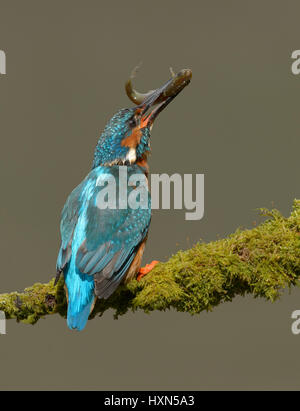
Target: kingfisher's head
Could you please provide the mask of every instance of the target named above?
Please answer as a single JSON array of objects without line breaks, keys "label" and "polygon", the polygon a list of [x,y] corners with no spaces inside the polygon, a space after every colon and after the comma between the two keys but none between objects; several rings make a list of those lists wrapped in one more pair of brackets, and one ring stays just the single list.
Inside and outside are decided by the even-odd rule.
[{"label": "kingfisher's head", "polygon": [[126,165],[133,164],[140,161],[145,158],[150,151],[150,134],[154,121],[158,115],[183,89],[190,81],[192,74],[191,70],[182,70],[176,75],[174,74],[170,80],[161,87],[153,91],[143,94],[139,93],[133,89],[131,81],[133,74],[126,84],[126,92],[129,97],[137,106],[132,108],[122,109],[115,114],[108,123],[101,135],[95,150],[94,157],[93,168],[100,166],[109,166],[117,164],[122,165]]}]

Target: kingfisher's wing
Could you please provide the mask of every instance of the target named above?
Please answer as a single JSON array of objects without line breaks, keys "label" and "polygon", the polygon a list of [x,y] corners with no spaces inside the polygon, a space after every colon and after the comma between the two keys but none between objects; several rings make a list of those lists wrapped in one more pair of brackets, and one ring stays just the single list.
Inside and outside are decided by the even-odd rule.
[{"label": "kingfisher's wing", "polygon": [[70,261],[72,250],[72,241],[74,232],[78,219],[79,214],[82,204],[82,194],[86,180],[86,179],[72,191],[67,200],[62,211],[61,218],[60,228],[61,236],[61,245],[58,256],[56,265],[57,271],[63,271],[66,265]]},{"label": "kingfisher's wing", "polygon": [[[147,209],[133,209],[129,207],[125,209],[100,209],[97,204],[98,196],[103,187],[96,185],[97,173],[91,172],[89,178],[82,187],[78,186],[78,192],[74,189],[65,207],[73,207],[73,210],[63,212],[62,227],[62,243],[63,255],[62,263],[66,264],[72,253],[76,253],[75,264],[80,273],[94,276],[95,284],[95,294],[106,299],[118,286],[131,264],[140,246],[147,234],[151,217],[150,195]],[[81,241],[77,248],[72,245],[73,232],[81,229]],[[112,169],[110,173],[115,174],[118,167]],[[128,195],[134,189],[133,187],[128,187]],[[118,196],[118,187],[117,183],[116,191]]]},{"label": "kingfisher's wing", "polygon": [[145,214],[145,210],[100,210],[91,203],[90,203],[87,210],[87,225],[85,233],[86,235],[77,252],[76,259],[76,265],[81,272],[90,275],[94,275],[95,283],[95,293],[100,297],[108,297],[117,287],[129,268],[138,250],[140,245],[145,238],[147,234],[150,222],[150,213]]}]

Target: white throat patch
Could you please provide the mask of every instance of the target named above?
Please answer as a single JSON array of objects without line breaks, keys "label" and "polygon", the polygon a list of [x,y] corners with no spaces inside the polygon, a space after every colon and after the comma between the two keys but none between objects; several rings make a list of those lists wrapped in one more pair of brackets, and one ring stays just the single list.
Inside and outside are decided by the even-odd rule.
[{"label": "white throat patch", "polygon": [[127,161],[131,164],[135,163],[136,159],[136,149],[134,148],[130,148],[130,149],[127,154],[126,157],[126,161]]}]

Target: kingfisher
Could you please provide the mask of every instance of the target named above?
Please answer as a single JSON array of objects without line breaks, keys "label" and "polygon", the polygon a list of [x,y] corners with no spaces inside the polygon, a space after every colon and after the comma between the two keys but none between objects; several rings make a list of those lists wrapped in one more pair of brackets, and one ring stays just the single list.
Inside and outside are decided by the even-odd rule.
[{"label": "kingfisher", "polygon": [[[148,179],[149,169],[147,159],[150,152],[150,134],[154,121],[158,115],[184,88],[190,82],[192,74],[191,69],[183,69],[177,75],[172,71],[172,78],[161,87],[143,94],[136,91],[132,86],[135,70],[126,83],[126,92],[131,101],[135,103],[134,107],[119,110],[106,125],[97,143],[91,170],[82,182],[71,192],[62,210],[60,227],[61,243],[56,266],[57,270],[56,283],[63,272],[68,306],[67,313],[67,324],[70,329],[83,330],[98,298],[108,299],[120,284],[135,278],[139,280],[150,271],[159,261],[154,261],[142,268],[141,264],[151,219],[151,199],[149,191],[145,207],[136,207],[124,206],[124,199],[120,190],[120,168],[126,168],[127,199],[137,187],[133,184],[129,184],[130,178],[135,175]],[[112,207],[99,207],[99,196],[107,186],[101,181],[109,175],[115,182],[116,201]]]}]

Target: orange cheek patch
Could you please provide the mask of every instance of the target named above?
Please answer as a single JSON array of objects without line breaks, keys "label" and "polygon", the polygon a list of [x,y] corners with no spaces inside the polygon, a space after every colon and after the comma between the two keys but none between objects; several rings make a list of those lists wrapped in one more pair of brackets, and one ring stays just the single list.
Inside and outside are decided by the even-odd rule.
[{"label": "orange cheek patch", "polygon": [[141,123],[140,127],[143,128],[147,126],[149,120],[152,113],[151,112],[148,116],[144,117],[142,117],[141,122]]},{"label": "orange cheek patch", "polygon": [[137,146],[140,142],[142,135],[142,133],[139,127],[135,127],[132,131],[132,133],[124,139],[122,140],[121,145],[124,146],[131,148],[136,148]]}]

